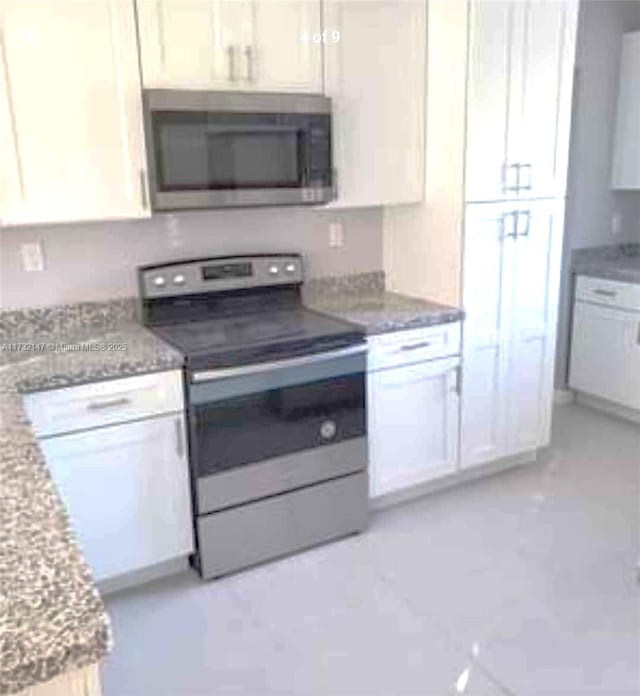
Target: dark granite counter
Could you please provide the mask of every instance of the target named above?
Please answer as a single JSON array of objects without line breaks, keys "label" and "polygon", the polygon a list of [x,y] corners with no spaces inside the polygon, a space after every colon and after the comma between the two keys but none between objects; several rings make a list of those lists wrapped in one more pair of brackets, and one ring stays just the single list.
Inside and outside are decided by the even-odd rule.
[{"label": "dark granite counter", "polygon": [[363,327],[368,334],[377,334],[430,326],[463,320],[464,312],[458,308],[400,294],[386,291],[384,285],[384,274],[380,272],[360,274],[338,278],[314,279],[305,284],[304,303],[308,308],[337,318],[346,320]]},{"label": "dark granite counter", "polygon": [[572,271],[577,275],[583,275],[629,283],[640,284],[640,244],[631,244],[597,247],[573,250],[571,261]]},{"label": "dark granite counter", "polygon": [[70,670],[85,667],[101,660],[111,649],[111,634],[108,616],[78,544],[23,407],[22,393],[176,368],[182,366],[182,356],[134,321],[134,301],[123,301],[0,313],[0,694],[10,694],[47,681]]}]

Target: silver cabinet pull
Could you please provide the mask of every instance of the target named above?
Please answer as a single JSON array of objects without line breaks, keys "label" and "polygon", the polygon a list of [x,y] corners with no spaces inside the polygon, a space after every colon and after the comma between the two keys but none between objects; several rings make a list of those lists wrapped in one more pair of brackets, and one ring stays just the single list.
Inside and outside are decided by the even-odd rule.
[{"label": "silver cabinet pull", "polygon": [[[517,236],[524,237],[528,237],[530,232],[531,219],[531,215],[530,211],[522,211],[517,213],[517,223],[516,223],[518,234]],[[524,220],[524,231],[521,231],[521,220]]]},{"label": "silver cabinet pull", "polygon": [[332,168],[332,186],[333,200],[337,200],[339,195],[338,180],[338,172],[337,168]]},{"label": "silver cabinet pull", "polygon": [[254,52],[252,46],[246,46],[244,51],[246,60],[246,80],[251,83],[255,81],[255,70],[254,65],[255,61]]},{"label": "silver cabinet pull", "polygon": [[617,292],[613,290],[609,290],[600,288],[596,288],[593,292],[598,295],[612,298],[616,296]]},{"label": "silver cabinet pull", "polygon": [[127,397],[119,397],[115,398],[102,401],[98,401],[87,404],[87,409],[91,411],[98,411],[127,405],[131,403],[131,399]]},{"label": "silver cabinet pull", "polygon": [[230,82],[235,82],[236,80],[235,50],[235,46],[230,45],[227,49],[228,57],[228,76]]},{"label": "silver cabinet pull", "polygon": [[2,66],[7,93],[6,97],[9,115],[10,127],[14,153],[16,160],[17,173],[21,199],[24,201],[25,197],[25,189],[24,176],[21,153],[19,144],[18,131],[15,113],[15,109],[11,79],[9,72],[8,59],[5,43],[4,30],[4,25],[0,16],[0,59]]},{"label": "silver cabinet pull", "polygon": [[418,343],[412,344],[408,344],[401,346],[400,350],[405,351],[411,351],[428,347],[433,343],[429,341],[424,341]]},{"label": "silver cabinet pull", "polygon": [[146,182],[146,173],[144,169],[139,169],[139,179],[141,202],[142,208],[146,209],[148,206],[148,200]]},{"label": "silver cabinet pull", "polygon": [[[532,166],[530,163],[518,164],[518,191],[530,191],[532,188]],[[526,178],[522,175],[526,173]]]},{"label": "silver cabinet pull", "polygon": [[505,163],[503,166],[502,177],[502,184],[503,192],[517,192],[519,189],[519,164],[509,164]]},{"label": "silver cabinet pull", "polygon": [[517,238],[518,234],[518,211],[513,211],[511,212],[502,214],[501,233],[502,238]]},{"label": "silver cabinet pull", "polygon": [[459,396],[461,395],[462,371],[461,373],[462,368],[459,364],[455,369],[455,374],[454,379],[455,377],[454,387],[453,391]]},{"label": "silver cabinet pull", "polygon": [[182,419],[179,417],[174,420],[175,429],[176,447],[176,452],[179,457],[182,457],[184,453],[184,441],[183,434]]}]

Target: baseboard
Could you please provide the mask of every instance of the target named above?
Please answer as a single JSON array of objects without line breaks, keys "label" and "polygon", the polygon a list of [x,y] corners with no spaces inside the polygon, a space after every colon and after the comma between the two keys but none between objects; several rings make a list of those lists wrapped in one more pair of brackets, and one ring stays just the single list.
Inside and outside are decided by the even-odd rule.
[{"label": "baseboard", "polygon": [[640,423],[640,411],[635,410],[609,401],[601,398],[580,392],[576,392],[576,401],[577,403],[635,423]]},{"label": "baseboard", "polygon": [[398,491],[394,491],[377,497],[370,498],[369,503],[370,510],[375,511],[406,502],[431,494],[476,481],[490,476],[499,474],[511,469],[536,462],[538,458],[538,450],[532,450],[520,454],[502,458],[485,464],[479,465],[450,474],[436,480],[414,485]]},{"label": "baseboard", "polygon": [[150,567],[124,574],[102,581],[96,583],[98,589],[102,595],[108,595],[122,590],[127,589],[150,582],[157,579],[183,572],[189,568],[188,557],[180,557],[154,565]]},{"label": "baseboard", "polygon": [[553,403],[557,405],[567,405],[573,403],[575,400],[575,394],[573,390],[564,388],[559,388],[554,390]]}]

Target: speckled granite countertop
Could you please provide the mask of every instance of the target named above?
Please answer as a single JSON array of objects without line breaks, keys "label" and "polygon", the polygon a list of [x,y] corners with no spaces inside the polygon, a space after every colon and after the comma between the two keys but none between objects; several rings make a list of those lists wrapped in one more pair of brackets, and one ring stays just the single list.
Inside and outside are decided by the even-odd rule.
[{"label": "speckled granite countertop", "polygon": [[304,303],[310,309],[349,321],[364,328],[368,334],[377,334],[460,321],[464,316],[463,311],[457,308],[403,295],[385,290],[384,272],[374,272],[336,278],[312,279],[304,285]]},{"label": "speckled granite countertop", "polygon": [[[0,694],[12,694],[71,670],[94,664],[111,650],[111,634],[108,617],[72,530],[23,407],[22,393],[181,367],[182,356],[134,321],[134,301],[123,301],[0,313]],[[80,344],[94,346],[90,351],[76,350]]]},{"label": "speckled granite countertop", "polygon": [[571,260],[572,270],[576,274],[631,283],[640,284],[640,244],[633,243],[615,246],[608,246],[580,249],[573,251]]}]

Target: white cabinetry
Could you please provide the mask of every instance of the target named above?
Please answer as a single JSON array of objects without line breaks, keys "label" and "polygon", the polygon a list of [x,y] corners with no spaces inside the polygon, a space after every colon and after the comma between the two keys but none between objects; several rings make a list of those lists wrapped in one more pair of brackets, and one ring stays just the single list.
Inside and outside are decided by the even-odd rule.
[{"label": "white cabinetry", "polygon": [[[328,33],[325,48],[325,92],[333,101],[334,133],[334,163],[336,167],[338,198],[333,207],[349,207],[387,205],[415,202],[423,199],[426,18],[426,3],[422,0],[327,0],[324,4],[324,27]],[[339,32],[339,40],[333,40],[335,31]]]},{"label": "white cabinetry", "polygon": [[90,2],[67,0],[25,2],[21,0],[0,0],[1,76],[0,81],[0,217],[3,224],[15,224],[147,216],[149,212],[146,199],[145,164],[135,23],[133,4],[119,0],[94,0]]},{"label": "white cabinetry", "polygon": [[614,152],[612,172],[612,189],[640,189],[640,31],[624,35],[623,41],[614,146]]},{"label": "white cabinetry", "polygon": [[614,281],[580,276],[577,281],[574,308],[569,383],[572,389],[636,411],[640,419],[640,285],[632,285]]},{"label": "white cabinetry", "polygon": [[370,492],[372,497],[378,497],[455,472],[457,464],[459,410],[458,381],[460,328],[458,323],[431,328],[402,331],[369,339],[370,347],[367,383]]},{"label": "white cabinetry", "polygon": [[523,0],[519,2],[496,0],[471,0],[470,27],[466,170],[466,198],[468,202],[501,200],[507,198],[540,198],[564,196],[566,185],[577,10],[578,0]]},{"label": "white cabinetry", "polygon": [[32,394],[26,397],[26,405],[54,482],[66,507],[81,548],[96,580],[104,581],[165,562],[185,557],[193,550],[191,509],[186,452],[186,438],[180,372],[175,371]]},{"label": "white cabinetry", "polygon": [[321,30],[321,13],[320,0],[137,0],[143,80],[146,87],[163,88],[188,88],[288,92],[322,92],[322,43],[313,41],[314,34],[319,37]]},{"label": "white cabinetry", "polygon": [[464,304],[466,319],[464,324],[461,459],[463,468],[478,465],[492,460],[533,450],[548,444],[549,437],[564,205],[564,201],[538,201],[530,203],[477,204],[467,206],[464,269]]}]

